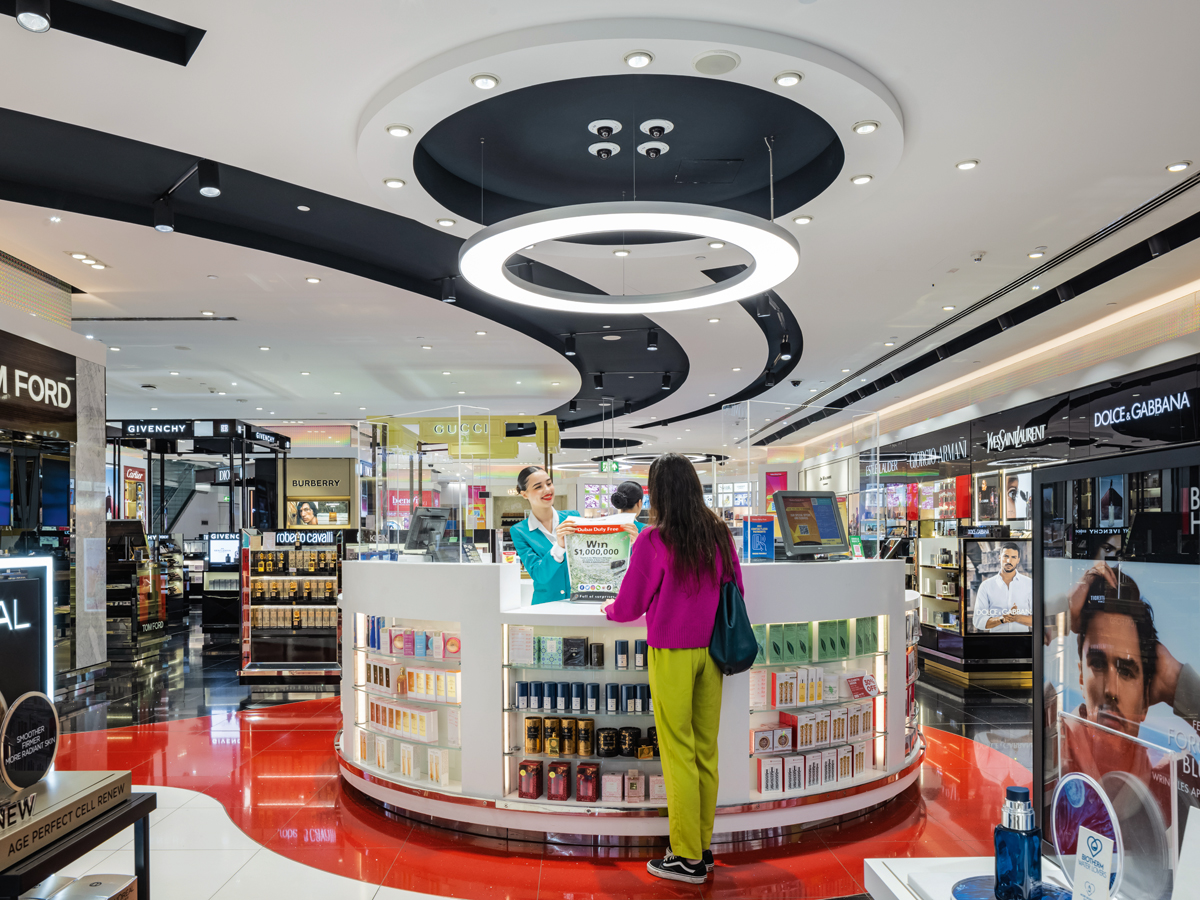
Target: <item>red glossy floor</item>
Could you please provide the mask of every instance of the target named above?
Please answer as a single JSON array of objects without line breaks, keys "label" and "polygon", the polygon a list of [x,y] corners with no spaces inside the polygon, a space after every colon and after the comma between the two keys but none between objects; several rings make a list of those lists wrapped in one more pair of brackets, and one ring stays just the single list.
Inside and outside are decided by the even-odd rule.
[{"label": "red glossy floor", "polygon": [[862,893],[863,858],[886,856],[961,856],[990,854],[992,829],[1006,784],[1030,784],[1029,771],[992,747],[949,733],[927,728],[928,755],[919,782],[886,807],[844,825],[807,833],[780,846],[719,848],[715,878],[701,888],[653,880],[645,871],[645,855],[605,856],[581,849],[483,839],[410,823],[352,799],[342,788],[331,747],[340,719],[337,699],[306,701],[262,710],[68,735],[62,741],[57,765],[64,769],[131,769],[134,783],[191,789],[217,800],[243,834],[272,852],[309,866],[372,885],[470,900],[586,900],[593,897],[839,898]]}]

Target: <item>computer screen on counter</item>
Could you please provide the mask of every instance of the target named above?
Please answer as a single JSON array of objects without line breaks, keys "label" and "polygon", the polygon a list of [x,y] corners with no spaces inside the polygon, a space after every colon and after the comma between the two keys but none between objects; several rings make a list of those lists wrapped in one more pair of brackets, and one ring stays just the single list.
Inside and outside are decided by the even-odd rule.
[{"label": "computer screen on counter", "polygon": [[850,552],[848,542],[834,492],[778,491],[773,494],[773,501],[787,557],[811,556],[818,554],[841,554]]},{"label": "computer screen on counter", "polygon": [[414,515],[407,534],[405,545],[405,552],[430,552],[437,551],[443,543],[447,525],[452,509],[439,507],[420,507]]}]

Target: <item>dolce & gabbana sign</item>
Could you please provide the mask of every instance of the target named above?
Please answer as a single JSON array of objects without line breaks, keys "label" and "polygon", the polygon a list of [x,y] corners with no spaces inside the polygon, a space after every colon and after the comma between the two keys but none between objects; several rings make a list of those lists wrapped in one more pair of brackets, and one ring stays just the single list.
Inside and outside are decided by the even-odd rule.
[{"label": "dolce & gabbana sign", "polygon": [[73,440],[77,439],[75,427],[77,410],[75,393],[76,361],[73,356],[12,334],[0,332],[0,427],[11,428]]}]

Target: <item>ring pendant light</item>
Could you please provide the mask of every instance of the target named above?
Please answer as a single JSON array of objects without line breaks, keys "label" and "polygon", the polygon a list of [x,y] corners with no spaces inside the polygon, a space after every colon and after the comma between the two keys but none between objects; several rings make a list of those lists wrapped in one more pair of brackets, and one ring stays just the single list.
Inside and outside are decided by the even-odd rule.
[{"label": "ring pendant light", "polygon": [[[743,299],[769,291],[794,274],[799,262],[799,244],[789,232],[773,223],[742,212],[694,204],[631,201],[586,204],[549,209],[518,216],[480,230],[461,247],[459,259],[460,272],[473,286],[503,300],[544,309],[591,313],[652,313],[696,309]],[[753,258],[749,266],[733,278],[699,288],[669,293],[623,296],[560,291],[519,279],[505,266],[513,255],[532,244],[582,235],[625,231],[694,235],[737,245]]]}]

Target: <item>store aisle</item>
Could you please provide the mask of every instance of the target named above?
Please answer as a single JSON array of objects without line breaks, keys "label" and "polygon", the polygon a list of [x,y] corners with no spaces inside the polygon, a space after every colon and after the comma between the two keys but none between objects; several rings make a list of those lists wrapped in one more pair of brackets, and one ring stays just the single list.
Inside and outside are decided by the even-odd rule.
[{"label": "store aisle", "polygon": [[[58,763],[64,769],[132,769],[135,784],[185,789],[166,793],[152,830],[159,895],[174,898],[246,898],[265,894],[302,898],[387,898],[426,895],[482,900],[581,900],[604,897],[841,898],[862,893],[862,859],[875,856],[958,856],[990,853],[991,831],[1005,783],[1029,783],[1029,772],[999,751],[956,734],[929,729],[927,758],[919,782],[886,807],[844,825],[805,834],[772,845],[734,846],[721,851],[715,879],[700,889],[652,880],[645,870],[646,851],[619,853],[478,838],[412,823],[349,797],[338,779],[332,741],[341,721],[336,697],[133,727],[73,734],[63,737]],[[84,861],[91,872],[133,867],[130,853],[114,842],[106,856]]]}]

